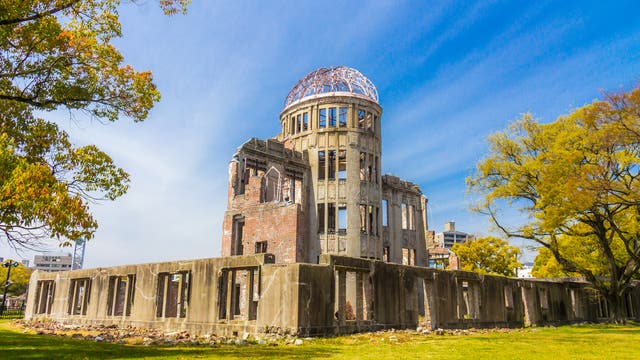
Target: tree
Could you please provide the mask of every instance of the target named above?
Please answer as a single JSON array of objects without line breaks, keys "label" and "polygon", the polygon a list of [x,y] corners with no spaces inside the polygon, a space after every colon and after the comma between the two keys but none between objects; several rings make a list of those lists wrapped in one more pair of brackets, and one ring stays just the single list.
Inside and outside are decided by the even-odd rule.
[{"label": "tree", "polygon": [[[563,235],[558,237],[558,245],[566,256],[570,258],[581,266],[588,269],[598,276],[607,276],[608,266],[605,258],[600,256],[597,244],[597,240],[593,236],[584,238]],[[541,278],[579,277],[581,273],[566,271],[557,261],[550,250],[544,247],[541,247],[538,254],[535,259],[532,271],[533,276]],[[619,263],[626,260],[625,250],[621,242],[617,241],[611,244],[613,253]],[[640,278],[640,272],[636,272],[635,279]]]},{"label": "tree", "polygon": [[[629,290],[630,281],[639,270],[640,262],[640,87],[630,91],[607,95],[603,101],[596,101],[548,124],[539,124],[528,113],[503,132],[498,132],[489,138],[490,154],[479,162],[476,174],[467,180],[470,188],[483,196],[476,210],[489,215],[491,219],[507,236],[529,239],[545,248],[566,273],[581,275],[608,301],[613,322],[624,322],[623,300]],[[508,224],[500,220],[500,209],[505,203],[517,207],[525,216],[521,224]]]},{"label": "tree", "polygon": [[531,273],[532,276],[539,278],[559,278],[579,276],[581,275],[578,273],[571,273],[566,271],[555,259],[552,252],[544,247],[538,249],[539,252],[534,261],[534,264]]},{"label": "tree", "polygon": [[[23,294],[27,291],[32,270],[21,264],[17,267],[12,268],[9,281],[11,281],[7,294],[11,296],[19,296]],[[0,267],[0,284],[4,285],[6,278],[8,268],[4,267]]]},{"label": "tree", "polygon": [[516,269],[523,267],[517,260],[520,250],[516,247],[508,245],[508,242],[502,239],[494,237],[483,237],[464,242],[454,244],[452,250],[460,260],[461,270],[477,272],[483,274],[491,274],[509,276],[516,276]]},{"label": "tree", "polygon": [[[66,244],[80,237],[90,239],[98,226],[88,209],[91,202],[103,200],[113,200],[126,192],[129,179],[126,173],[115,165],[109,156],[94,146],[73,147],[67,134],[55,125],[36,116],[58,109],[83,112],[97,119],[114,121],[121,117],[128,117],[142,122],[160,96],[149,71],[136,72],[132,66],[123,63],[123,57],[111,42],[122,34],[117,11],[119,0],[36,0],[24,1],[0,0],[0,234],[12,247],[36,247],[41,239],[52,237]],[[188,0],[158,0],[167,15],[184,10]]]}]

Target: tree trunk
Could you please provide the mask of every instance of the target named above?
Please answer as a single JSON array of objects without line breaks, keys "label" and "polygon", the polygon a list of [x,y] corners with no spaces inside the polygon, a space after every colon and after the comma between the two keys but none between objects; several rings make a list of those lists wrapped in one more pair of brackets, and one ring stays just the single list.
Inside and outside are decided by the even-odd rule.
[{"label": "tree trunk", "polygon": [[624,306],[624,297],[617,294],[612,294],[614,295],[609,294],[606,298],[609,308],[609,313],[611,322],[617,324],[626,324],[627,317],[626,310]]}]

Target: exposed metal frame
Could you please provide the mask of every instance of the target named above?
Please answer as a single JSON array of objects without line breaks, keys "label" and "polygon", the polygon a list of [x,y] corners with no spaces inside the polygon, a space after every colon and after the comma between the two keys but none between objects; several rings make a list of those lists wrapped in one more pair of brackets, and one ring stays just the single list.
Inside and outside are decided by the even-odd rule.
[{"label": "exposed metal frame", "polygon": [[320,68],[308,74],[304,77],[291,89],[286,98],[284,104],[285,108],[292,104],[304,98],[318,94],[336,92],[348,92],[358,94],[375,102],[379,103],[378,93],[376,88],[370,80],[357,70],[346,66],[338,66],[329,68]]}]

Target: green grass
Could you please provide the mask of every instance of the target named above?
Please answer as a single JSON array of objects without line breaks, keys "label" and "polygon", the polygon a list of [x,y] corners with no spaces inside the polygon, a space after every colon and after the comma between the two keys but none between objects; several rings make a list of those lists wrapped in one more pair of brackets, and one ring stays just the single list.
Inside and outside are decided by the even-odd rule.
[{"label": "green grass", "polygon": [[[601,325],[566,326],[557,328],[539,328],[508,332],[494,332],[466,335],[415,335],[404,332],[367,334],[329,338],[315,338],[299,346],[281,343],[276,346],[262,345],[223,345],[215,347],[205,346],[161,346],[121,345],[26,333],[11,321],[0,321],[0,358],[5,359],[123,359],[156,358],[179,359],[204,358],[244,359],[253,358],[305,359],[310,358],[343,359],[377,359],[381,358],[398,359],[507,359],[640,359],[640,323],[623,326]],[[390,342],[390,336],[397,338]]]}]

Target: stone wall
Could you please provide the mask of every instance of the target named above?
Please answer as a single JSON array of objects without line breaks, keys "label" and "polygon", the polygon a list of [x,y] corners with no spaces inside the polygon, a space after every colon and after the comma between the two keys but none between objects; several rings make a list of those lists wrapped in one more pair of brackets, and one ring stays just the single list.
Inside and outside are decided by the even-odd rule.
[{"label": "stone wall", "polygon": [[[253,255],[100,268],[53,273],[35,271],[31,277],[25,319],[46,319],[75,324],[109,325],[128,326],[229,336],[272,332],[309,336],[359,332],[390,328],[417,328],[515,327],[603,320],[607,315],[606,303],[589,288],[587,283],[579,280],[514,279],[459,271],[447,271],[324,254],[319,258],[320,264],[276,264],[272,254]],[[640,284],[634,283],[626,304],[628,317],[640,320]]]}]

